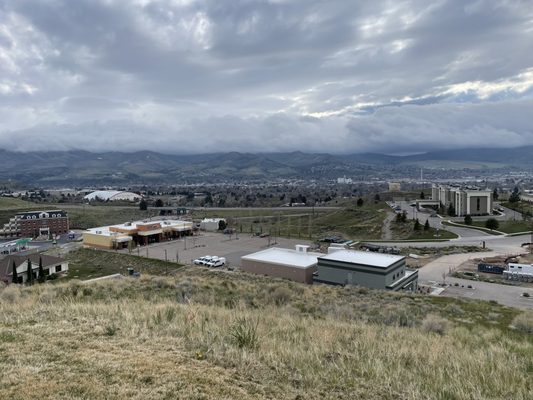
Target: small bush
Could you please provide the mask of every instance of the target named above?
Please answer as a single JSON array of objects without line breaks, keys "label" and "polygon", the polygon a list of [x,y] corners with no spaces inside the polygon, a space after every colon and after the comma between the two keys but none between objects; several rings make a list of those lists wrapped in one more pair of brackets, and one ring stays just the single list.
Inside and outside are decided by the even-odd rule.
[{"label": "small bush", "polygon": [[258,348],[258,333],[257,335],[258,322],[245,317],[238,317],[234,322],[230,328],[229,334],[232,339],[233,343],[238,347],[242,349],[248,349],[252,350]]},{"label": "small bush", "polygon": [[291,291],[287,288],[282,286],[278,286],[274,291],[271,296],[272,300],[274,301],[277,306],[285,305],[291,298]]},{"label": "small bush", "polygon": [[522,312],[524,313],[520,314],[513,319],[512,325],[517,329],[520,331],[525,332],[523,333],[533,334],[533,312]]},{"label": "small bush", "polygon": [[21,291],[19,286],[15,285],[9,285],[0,291],[0,301],[12,304],[18,301],[19,300]]},{"label": "small bush", "polygon": [[422,324],[422,329],[427,332],[431,332],[436,333],[440,335],[444,335],[449,327],[449,321],[439,316],[429,314],[423,321]]},{"label": "small bush", "polygon": [[523,295],[523,297],[530,297],[530,296],[529,292],[524,292]]},{"label": "small bush", "polygon": [[109,325],[108,324],[105,328],[105,335],[108,336],[114,336],[118,330],[118,328],[113,324]]}]

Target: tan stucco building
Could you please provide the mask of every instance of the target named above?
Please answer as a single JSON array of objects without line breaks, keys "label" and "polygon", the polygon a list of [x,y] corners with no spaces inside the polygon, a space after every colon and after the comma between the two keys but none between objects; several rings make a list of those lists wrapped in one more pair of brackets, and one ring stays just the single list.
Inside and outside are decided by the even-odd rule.
[{"label": "tan stucco building", "polygon": [[115,249],[126,248],[130,246],[142,245],[169,240],[191,235],[193,230],[193,223],[188,221],[176,220],[154,220],[152,221],[144,221],[128,222],[123,224],[87,229],[83,234],[83,243],[85,247],[108,249]]}]

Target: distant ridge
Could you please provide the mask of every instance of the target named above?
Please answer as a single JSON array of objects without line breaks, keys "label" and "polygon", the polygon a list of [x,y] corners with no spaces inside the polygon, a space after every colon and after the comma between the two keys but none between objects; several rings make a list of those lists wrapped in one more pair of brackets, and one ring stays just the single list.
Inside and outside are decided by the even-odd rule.
[{"label": "distant ridge", "polygon": [[242,153],[236,152],[190,155],[171,155],[148,151],[131,152],[108,152],[96,153],[80,150],[45,152],[29,152],[25,153],[0,150],[0,181],[13,180],[23,183],[31,183],[43,185],[68,184],[85,185],[92,184],[137,183],[202,182],[273,179],[278,178],[332,179],[345,174],[351,176],[366,176],[370,173],[377,175],[399,172],[406,173],[417,168],[481,169],[485,168],[496,169],[506,167],[533,170],[533,145],[519,148],[491,149],[486,148],[437,151],[407,156],[397,156],[369,153],[342,155],[297,152],[279,153]]}]

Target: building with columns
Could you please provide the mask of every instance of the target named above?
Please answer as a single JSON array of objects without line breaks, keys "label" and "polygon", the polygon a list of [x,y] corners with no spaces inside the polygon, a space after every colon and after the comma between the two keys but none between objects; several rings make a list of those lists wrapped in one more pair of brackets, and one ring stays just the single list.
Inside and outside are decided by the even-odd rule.
[{"label": "building with columns", "polygon": [[492,190],[487,189],[483,190],[479,189],[454,187],[442,185],[434,185],[432,188],[432,200],[446,207],[452,204],[455,210],[457,216],[463,216],[470,215],[474,216],[487,215],[491,215],[493,211]]}]

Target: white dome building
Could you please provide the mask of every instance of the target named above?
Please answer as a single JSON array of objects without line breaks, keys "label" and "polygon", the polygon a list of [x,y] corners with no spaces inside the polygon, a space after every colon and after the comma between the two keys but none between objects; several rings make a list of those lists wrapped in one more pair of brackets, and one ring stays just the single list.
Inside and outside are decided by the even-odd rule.
[{"label": "white dome building", "polygon": [[95,191],[85,196],[84,195],[84,200],[91,201],[98,199],[102,201],[139,201],[143,197],[135,193],[123,191]]}]

